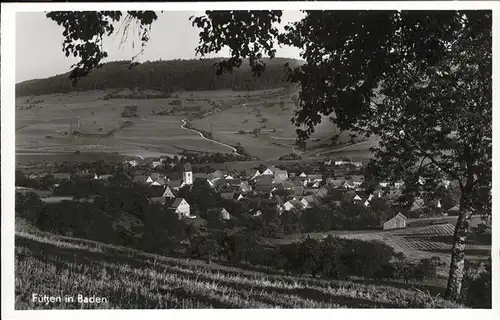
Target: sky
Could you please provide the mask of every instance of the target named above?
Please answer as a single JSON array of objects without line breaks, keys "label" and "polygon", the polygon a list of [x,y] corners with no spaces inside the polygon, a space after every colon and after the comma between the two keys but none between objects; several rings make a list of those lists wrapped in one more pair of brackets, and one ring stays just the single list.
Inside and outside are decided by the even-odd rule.
[{"label": "sky", "polygon": [[[64,39],[62,33],[64,28],[46,17],[44,12],[19,12],[16,16],[16,83],[28,80],[48,77],[68,72],[77,59],[73,57],[66,57],[62,49],[62,43]],[[199,40],[198,35],[200,29],[192,26],[189,17],[193,15],[198,16],[204,12],[188,11],[158,13],[160,18],[152,24],[151,36],[146,48],[139,61],[147,61],[197,58],[194,53]],[[129,39],[124,45],[120,47],[121,33],[107,37],[103,41],[104,50],[108,52],[108,58],[104,61],[129,60],[140,52],[140,42],[138,36],[129,35]],[[284,47],[277,50],[276,57],[299,58],[299,49],[290,47]],[[302,17],[302,13],[298,11],[284,11],[280,30],[287,23],[298,20]],[[228,56],[230,52],[226,49],[217,54],[209,57]],[[115,27],[120,27],[120,21]]]}]

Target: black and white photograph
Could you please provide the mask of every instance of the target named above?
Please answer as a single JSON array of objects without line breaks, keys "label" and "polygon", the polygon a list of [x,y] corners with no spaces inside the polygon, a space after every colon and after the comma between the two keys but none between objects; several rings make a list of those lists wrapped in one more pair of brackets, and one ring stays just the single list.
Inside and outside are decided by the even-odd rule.
[{"label": "black and white photograph", "polygon": [[307,2],[239,4],[144,4],[131,3],[57,4],[2,4],[2,303],[12,317],[25,310],[137,309],[483,309],[482,319],[494,319],[493,286],[500,251],[492,236],[493,99],[494,44],[498,45],[499,3],[465,1],[407,6],[395,1],[360,5],[323,4]]}]

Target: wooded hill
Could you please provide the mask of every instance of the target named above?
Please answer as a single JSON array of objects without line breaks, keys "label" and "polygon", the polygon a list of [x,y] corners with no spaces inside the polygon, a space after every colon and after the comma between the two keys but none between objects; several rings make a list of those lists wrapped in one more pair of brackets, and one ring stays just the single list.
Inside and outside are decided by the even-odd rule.
[{"label": "wooded hill", "polygon": [[44,79],[29,80],[16,85],[16,96],[40,95],[44,94],[65,93],[72,91],[100,90],[124,88],[157,90],[168,93],[180,90],[192,91],[197,90],[215,90],[222,89],[245,90],[259,90],[283,87],[285,83],[284,64],[289,63],[292,67],[302,63],[298,60],[285,58],[265,59],[267,69],[259,76],[253,76],[247,61],[238,69],[233,70],[232,74],[227,73],[217,76],[214,64],[222,59],[218,59],[177,60],[146,62],[130,67],[130,61],[118,61],[106,63],[101,68],[94,71],[87,77],[78,81],[74,86],[69,79],[69,73],[58,75]]}]

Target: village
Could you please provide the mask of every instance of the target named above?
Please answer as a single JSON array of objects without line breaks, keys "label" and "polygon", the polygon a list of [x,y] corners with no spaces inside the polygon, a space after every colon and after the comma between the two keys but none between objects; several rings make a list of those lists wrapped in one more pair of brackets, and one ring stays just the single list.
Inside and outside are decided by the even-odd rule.
[{"label": "village", "polygon": [[[182,160],[165,157],[160,159],[127,160],[120,163],[119,176],[130,183],[149,188],[153,192],[148,192],[149,202],[160,204],[168,211],[175,213],[179,219],[193,220],[199,218],[200,212],[197,198],[186,199],[182,197],[183,191],[191,190],[195,184],[205,184],[226,203],[246,202],[245,213],[256,218],[268,211],[278,215],[311,212],[320,209],[327,211],[333,207],[350,211],[349,206],[366,210],[377,207],[373,214],[379,215],[362,225],[368,228],[377,228],[387,230],[406,227],[408,218],[420,218],[434,216],[456,215],[459,206],[450,199],[437,199],[425,202],[423,198],[416,198],[410,206],[404,207],[397,202],[404,188],[404,182],[393,183],[365,181],[365,164],[347,158],[337,159],[329,159],[305,166],[290,165],[285,162],[281,165],[260,166],[254,169],[236,170],[209,170],[203,168]],[[71,196],[54,194],[53,190],[66,181],[70,181],[75,178],[101,181],[105,183],[119,173],[98,174],[87,169],[70,172],[50,172],[25,174],[28,180],[46,179],[49,175],[56,183],[46,191],[40,193],[42,202],[49,203],[75,199]],[[215,214],[220,221],[229,221],[233,219],[232,205],[220,206],[220,202],[218,207],[208,208],[211,215]],[[443,180],[440,186],[442,190],[448,190],[451,181]],[[16,184],[18,192],[30,191],[25,182],[23,186]],[[83,198],[87,201],[93,201],[95,195],[86,193]]]}]

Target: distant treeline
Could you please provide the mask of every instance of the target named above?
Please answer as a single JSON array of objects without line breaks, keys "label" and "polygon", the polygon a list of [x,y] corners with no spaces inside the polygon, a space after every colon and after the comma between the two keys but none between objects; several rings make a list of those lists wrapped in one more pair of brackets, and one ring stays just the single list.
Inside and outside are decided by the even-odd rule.
[{"label": "distant treeline", "polygon": [[69,73],[59,75],[44,79],[29,80],[16,85],[16,96],[23,96],[62,93],[74,91],[100,90],[125,88],[150,89],[168,93],[180,90],[192,91],[197,90],[213,90],[222,89],[245,90],[259,90],[283,87],[285,83],[284,63],[289,63],[292,67],[299,64],[298,60],[282,58],[265,59],[266,65],[266,71],[259,76],[253,76],[248,63],[244,62],[241,68],[234,69],[232,74],[224,74],[217,77],[214,64],[222,59],[178,60],[146,62],[131,67],[130,61],[119,61],[106,63],[101,68],[94,71],[87,77],[81,80],[74,86],[69,79]]}]

